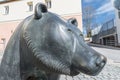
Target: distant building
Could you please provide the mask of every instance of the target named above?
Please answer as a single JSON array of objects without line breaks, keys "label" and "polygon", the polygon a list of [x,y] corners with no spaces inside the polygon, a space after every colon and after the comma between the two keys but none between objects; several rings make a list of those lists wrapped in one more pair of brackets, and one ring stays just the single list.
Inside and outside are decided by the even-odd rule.
[{"label": "distant building", "polygon": [[114,4],[114,3],[113,1],[111,6],[115,6],[114,11],[115,9],[115,19],[113,19],[103,24],[100,31],[98,32],[99,33],[93,36],[92,37],[94,43],[98,43],[103,45],[114,46],[120,46],[120,11],[119,7],[115,7],[118,6],[120,6],[119,3]]},{"label": "distant building", "polygon": [[49,10],[50,11],[56,13],[60,15],[66,19],[73,17],[75,17],[78,21],[79,28],[82,30],[82,15],[81,0],[4,0],[0,2],[0,49],[3,49],[7,43],[10,37],[19,23],[26,17],[34,13],[34,9],[35,5],[39,2],[45,3],[47,6]]},{"label": "distant building", "polygon": [[109,21],[105,23],[104,23],[99,34],[99,36],[100,44],[112,46],[117,46],[118,44],[117,40],[118,42],[117,37],[116,28],[114,19],[113,19]]},{"label": "distant building", "polygon": [[116,29],[118,41],[118,45],[120,45],[120,10],[116,9],[115,8],[115,13],[116,17],[115,18]]},{"label": "distant building", "polygon": [[118,30],[118,26],[116,24],[116,18],[115,20],[113,19],[109,21],[108,21],[102,25],[101,30],[100,28],[100,32],[99,30],[98,33],[92,36],[92,42],[95,43],[104,45],[113,46],[120,46],[119,39],[120,41],[120,38],[118,38],[119,33],[117,32]]}]

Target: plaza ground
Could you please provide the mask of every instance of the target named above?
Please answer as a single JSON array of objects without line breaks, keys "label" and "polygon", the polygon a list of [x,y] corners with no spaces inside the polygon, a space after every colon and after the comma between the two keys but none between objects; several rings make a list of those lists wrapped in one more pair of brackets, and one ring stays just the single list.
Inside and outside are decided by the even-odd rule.
[{"label": "plaza ground", "polygon": [[102,54],[108,58],[106,59],[110,59],[108,61],[112,60],[114,63],[120,63],[120,50],[116,49],[112,49],[102,48],[96,47],[92,47],[92,48]]},{"label": "plaza ground", "polygon": [[60,78],[60,80],[120,80],[120,48],[116,48],[110,47],[101,46],[93,45],[96,47],[91,46],[92,48],[101,54],[102,54],[107,57],[107,64],[106,65],[99,75],[95,76],[89,76],[81,73],[77,76],[74,77],[62,75]]},{"label": "plaza ground", "polygon": [[[107,58],[107,64],[99,75],[95,76],[89,76],[81,73],[77,76],[74,77],[62,75],[60,76],[60,80],[120,80],[120,48],[115,48],[107,47],[101,46],[103,47],[99,46],[95,45],[97,46],[92,47],[94,46],[91,46],[92,48],[101,54],[105,55]],[[1,59],[3,54],[2,53],[1,51],[0,56],[0,61]]]}]

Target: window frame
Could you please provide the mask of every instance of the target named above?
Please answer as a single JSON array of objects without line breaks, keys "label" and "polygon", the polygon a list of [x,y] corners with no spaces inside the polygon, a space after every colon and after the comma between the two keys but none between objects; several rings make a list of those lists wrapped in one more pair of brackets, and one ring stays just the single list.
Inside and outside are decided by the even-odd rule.
[{"label": "window frame", "polygon": [[2,14],[7,15],[9,14],[9,6],[7,5],[8,6],[4,6],[4,13]]},{"label": "window frame", "polygon": [[45,0],[45,1],[47,8],[52,8],[52,4],[51,0]]},{"label": "window frame", "polygon": [[118,11],[118,16],[120,20],[120,11]]},{"label": "window frame", "polygon": [[33,10],[33,2],[31,1],[32,2],[27,2],[28,10],[30,12],[34,11]]}]

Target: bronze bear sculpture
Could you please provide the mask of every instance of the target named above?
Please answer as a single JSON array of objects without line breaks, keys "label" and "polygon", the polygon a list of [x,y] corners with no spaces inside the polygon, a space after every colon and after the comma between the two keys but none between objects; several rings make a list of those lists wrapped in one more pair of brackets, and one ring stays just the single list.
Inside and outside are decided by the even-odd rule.
[{"label": "bronze bear sculpture", "polygon": [[106,62],[106,58],[102,55],[92,49],[85,43],[83,39],[82,34],[78,28],[77,27],[78,24],[76,19],[74,18],[68,19],[70,20],[65,20],[59,16],[55,14],[48,11],[46,6],[44,4],[38,3],[35,8],[35,10],[34,14],[28,17],[22,22],[19,25],[11,37],[4,52],[4,55],[1,63],[0,70],[0,80],[59,80],[59,75],[62,74],[73,76],[77,75],[81,72],[90,75],[96,75],[101,71],[104,66]]}]

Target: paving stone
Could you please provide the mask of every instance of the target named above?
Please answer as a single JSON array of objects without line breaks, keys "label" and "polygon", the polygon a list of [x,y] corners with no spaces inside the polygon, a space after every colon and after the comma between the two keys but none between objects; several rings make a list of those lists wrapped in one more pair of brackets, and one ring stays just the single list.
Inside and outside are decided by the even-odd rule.
[{"label": "paving stone", "polygon": [[[111,64],[107,64],[102,71],[98,76],[89,76],[81,73],[78,75],[72,78],[73,77],[67,76],[66,78],[66,75],[62,75],[60,76],[60,80],[120,80],[120,63],[113,63],[115,64],[111,63],[113,64],[109,63]],[[103,54],[107,53],[106,54],[107,57],[108,55],[108,58],[112,59],[113,57],[113,61],[115,59],[118,61],[120,61],[119,51],[120,51],[120,50],[108,50],[103,48],[101,49],[102,48],[97,48],[95,49]],[[1,63],[1,59],[3,54],[0,53],[0,61]],[[116,53],[116,55],[114,54],[112,53]],[[103,51],[107,50],[106,51],[106,52]],[[117,59],[116,57],[117,55]],[[2,80],[1,78],[0,80]],[[110,54],[107,54],[108,53]]]},{"label": "paving stone", "polygon": [[72,78],[73,77],[67,76],[66,79],[63,79],[66,77],[61,77],[63,76],[65,75],[63,75],[59,78],[61,79],[59,80],[120,80],[120,66],[118,66],[111,64],[107,64],[99,75],[95,76],[89,76],[81,73],[78,75]]}]

